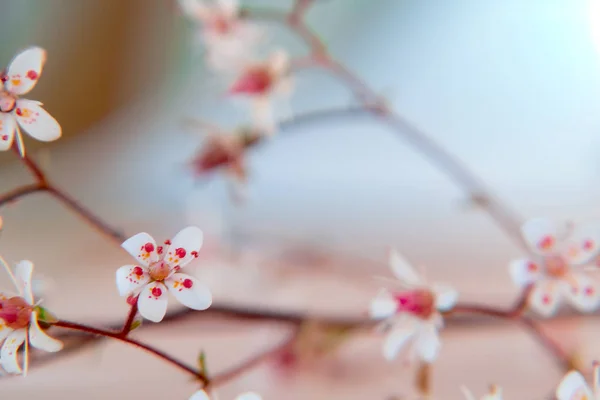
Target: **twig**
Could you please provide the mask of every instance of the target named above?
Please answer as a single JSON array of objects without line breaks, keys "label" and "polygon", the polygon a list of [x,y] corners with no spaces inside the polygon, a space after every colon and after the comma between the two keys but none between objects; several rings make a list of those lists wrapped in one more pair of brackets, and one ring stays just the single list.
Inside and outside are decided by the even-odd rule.
[{"label": "twig", "polygon": [[121,336],[126,337],[129,333],[138,311],[138,305],[136,300],[131,306],[129,314],[127,319],[121,331]]}]

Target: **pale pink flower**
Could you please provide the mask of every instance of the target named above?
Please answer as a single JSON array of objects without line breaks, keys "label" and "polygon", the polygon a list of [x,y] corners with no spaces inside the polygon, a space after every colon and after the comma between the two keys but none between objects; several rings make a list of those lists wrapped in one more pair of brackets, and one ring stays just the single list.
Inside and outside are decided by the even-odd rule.
[{"label": "pale pink flower", "polygon": [[371,317],[377,319],[385,319],[384,325],[391,329],[384,343],[383,350],[384,357],[388,360],[393,360],[403,348],[410,345],[411,349],[410,355],[412,359],[417,358],[429,363],[435,360],[441,345],[438,334],[439,329],[443,326],[443,318],[440,312],[449,310],[454,307],[458,296],[457,290],[440,284],[427,285],[408,262],[396,251],[392,251],[390,255],[390,267],[403,290],[396,292],[385,289],[371,302],[370,311]]},{"label": "pale pink flower", "polygon": [[138,306],[140,314],[145,318],[154,322],[159,322],[165,317],[168,301],[167,292],[171,293],[180,303],[192,309],[203,310],[209,308],[212,302],[212,296],[209,289],[192,276],[178,271],[196,258],[202,245],[203,237],[202,231],[196,227],[189,227],[182,230],[171,240],[164,243],[169,247],[158,246],[153,238],[148,233],[140,233],[123,242],[122,247],[132,255],[138,261],[138,265],[126,265],[118,269],[116,273],[116,280],[118,289],[121,296],[138,296]]},{"label": "pale pink flower", "polygon": [[[39,314],[42,310],[34,302],[34,296],[32,290],[32,282],[33,264],[29,261],[25,260],[17,264],[14,276],[8,265],[0,259],[16,287],[18,296],[11,296],[5,293],[0,293],[0,341],[4,341],[0,349],[0,365],[7,372],[13,374],[27,374],[28,366],[28,352],[30,346],[49,352],[57,352],[63,348],[62,342],[47,335],[39,326]],[[18,350],[25,343],[25,353],[23,359],[23,368],[19,364],[17,358]]]},{"label": "pale pink flower", "polygon": [[600,229],[591,226],[583,228],[572,234],[567,226],[558,227],[550,220],[539,218],[530,220],[523,225],[521,229],[524,240],[528,243],[534,256],[513,261],[509,266],[510,275],[515,283],[522,288],[532,285],[531,291],[528,298],[528,305],[535,311],[543,316],[550,316],[554,314],[562,302],[566,301],[581,312],[589,312],[595,310],[600,304],[600,287],[597,282],[591,279],[583,270],[577,271],[575,267],[582,267],[598,255],[600,248]]},{"label": "pale pink flower", "polygon": [[[251,392],[248,392],[241,394],[234,399],[236,400],[262,400],[262,397],[255,393]],[[207,393],[204,390],[200,390],[193,394],[189,399],[190,400],[211,400]]]},{"label": "pale pink flower", "polygon": [[277,50],[270,55],[267,60],[259,63],[253,62],[247,65],[233,84],[229,90],[230,94],[247,96],[251,99],[253,106],[253,116],[256,127],[264,131],[268,134],[273,134],[276,128],[272,108],[272,104],[277,96],[289,96],[293,89],[293,81],[290,75],[290,59],[288,54],[282,50]]},{"label": "pale pink flower", "polygon": [[[483,396],[480,400],[501,400],[503,399],[502,394],[502,389],[495,385],[492,385],[488,393]],[[465,387],[460,388],[463,392],[467,400],[476,400],[476,397]]]},{"label": "pale pink flower", "polygon": [[252,59],[255,48],[264,38],[264,31],[251,21],[246,19],[242,19],[240,15],[240,7],[237,0],[179,0],[180,5],[185,14],[199,25],[199,37],[206,48],[208,65],[217,71],[232,72],[248,61]]},{"label": "pale pink flower", "polygon": [[561,381],[558,386],[555,393],[557,400],[600,400],[600,373],[598,364],[594,363],[593,378],[592,388],[588,385],[581,373],[575,370],[568,372]]},{"label": "pale pink flower", "polygon": [[31,137],[44,142],[54,141],[61,136],[61,127],[55,119],[41,107],[42,103],[33,100],[21,99],[20,96],[26,94],[34,88],[41,74],[46,58],[46,51],[38,47],[31,47],[16,55],[10,63],[8,69],[1,75],[2,85],[0,92],[0,152],[11,148],[15,135],[17,139],[17,145],[22,156],[26,153],[19,127],[25,130]]}]

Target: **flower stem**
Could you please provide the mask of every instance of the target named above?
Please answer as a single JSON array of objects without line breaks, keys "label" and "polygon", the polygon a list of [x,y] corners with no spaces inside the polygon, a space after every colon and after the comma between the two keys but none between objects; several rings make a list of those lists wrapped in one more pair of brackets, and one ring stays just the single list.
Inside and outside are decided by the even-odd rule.
[{"label": "flower stem", "polygon": [[129,314],[127,319],[122,329],[121,334],[125,338],[129,333],[131,329],[132,324],[138,311],[138,305],[136,300],[131,306]]},{"label": "flower stem", "polygon": [[97,335],[118,340],[144,350],[188,373],[198,379],[205,386],[209,383],[209,379],[202,373],[161,351],[150,346],[133,339],[127,338],[121,334],[80,324],[73,322],[62,320],[53,323],[54,326],[84,332],[88,334]]}]

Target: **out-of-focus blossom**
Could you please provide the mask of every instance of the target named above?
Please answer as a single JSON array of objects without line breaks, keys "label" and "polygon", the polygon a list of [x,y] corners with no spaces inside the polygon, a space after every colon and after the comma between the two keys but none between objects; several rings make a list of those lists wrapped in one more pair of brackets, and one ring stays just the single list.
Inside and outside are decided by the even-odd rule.
[{"label": "out-of-focus blossom", "polygon": [[192,170],[197,177],[201,176],[220,168],[224,168],[227,173],[236,180],[242,183],[246,182],[247,178],[247,171],[244,159],[245,151],[249,148],[261,142],[264,137],[259,131],[250,129],[239,129],[230,134],[214,132],[208,134],[205,142],[189,163]]},{"label": "out-of-focus blossom", "polygon": [[257,45],[261,43],[265,36],[263,29],[248,19],[241,18],[240,8],[237,0],[179,0],[180,6],[187,16],[198,24],[198,35],[206,49],[208,65],[216,71],[233,72],[252,59]]},{"label": "out-of-focus blossom", "polygon": [[[236,400],[262,400],[262,397],[255,393],[251,392],[248,392],[241,394],[234,399]],[[189,399],[190,400],[211,400],[207,393],[204,390],[200,390],[193,394]]]},{"label": "out-of-focus blossom", "polygon": [[600,303],[600,286],[582,270],[578,271],[576,267],[581,267],[590,262],[598,253],[600,249],[600,229],[591,226],[585,229],[581,229],[573,234],[567,226],[559,227],[547,219],[531,219],[523,225],[521,229],[523,237],[530,246],[533,256],[513,261],[509,267],[511,277],[516,284],[523,288],[533,285],[527,301],[529,306],[542,316],[551,316],[556,312],[560,304],[565,300],[578,310],[582,312],[589,312],[595,310]]},{"label": "out-of-focus blossom", "polygon": [[19,98],[33,89],[41,74],[46,58],[46,51],[38,47],[30,47],[15,56],[5,71],[1,74],[2,86],[0,90],[0,152],[10,149],[16,136],[18,148],[22,156],[26,155],[22,137],[19,128],[21,128],[34,138],[46,142],[57,140],[61,135],[61,128],[57,121],[47,112],[42,108],[42,104],[36,101]]},{"label": "out-of-focus blossom", "polygon": [[395,359],[400,350],[411,344],[410,359],[418,359],[430,363],[436,359],[441,344],[439,339],[438,332],[443,325],[443,318],[440,312],[449,310],[455,305],[458,295],[457,291],[447,286],[437,284],[427,285],[408,262],[396,251],[392,251],[390,257],[390,267],[403,290],[396,292],[392,292],[386,289],[382,290],[376,298],[372,300],[370,308],[371,317],[377,319],[385,319],[384,325],[391,329],[384,343],[383,350],[384,357],[389,360]]},{"label": "out-of-focus blossom", "polygon": [[[501,388],[493,384],[490,388],[489,392],[482,397],[481,396],[481,400],[502,400],[502,392]],[[476,397],[465,387],[461,388],[467,400],[476,400]]]},{"label": "out-of-focus blossom", "polygon": [[192,276],[179,272],[180,269],[190,263],[197,256],[202,245],[203,237],[202,231],[196,227],[189,227],[182,230],[171,240],[164,243],[168,246],[165,251],[162,246],[158,246],[153,238],[148,233],[140,233],[123,242],[122,247],[132,255],[138,261],[139,265],[126,265],[118,269],[116,273],[116,280],[118,289],[121,296],[138,296],[138,306],[140,314],[145,318],[154,322],[160,322],[165,316],[168,302],[167,291],[171,293],[180,303],[192,309],[203,310],[208,309],[212,302],[212,296],[209,289]]},{"label": "out-of-focus blossom", "polygon": [[292,93],[293,87],[293,81],[290,75],[290,61],[289,56],[284,50],[276,50],[264,62],[256,63],[250,63],[241,73],[229,90],[230,94],[248,96],[252,99],[253,109],[253,116],[257,127],[269,134],[274,134],[276,127],[272,110],[272,103],[278,95],[287,97]]},{"label": "out-of-focus blossom", "polygon": [[[0,292],[0,341],[4,341],[0,349],[0,364],[5,371],[12,374],[27,374],[28,366],[28,352],[30,346],[49,352],[56,352],[62,349],[64,343],[47,335],[39,325],[39,321],[43,321],[46,311],[35,304],[32,289],[32,282],[33,264],[29,261],[24,260],[18,264],[14,275],[4,261],[0,260],[13,280],[19,296],[11,296]],[[22,368],[19,364],[17,358],[18,350],[25,343],[25,351]]]},{"label": "out-of-focus blossom", "polygon": [[556,396],[557,400],[600,400],[600,373],[598,363],[594,363],[593,378],[593,383],[591,387],[586,383],[585,379],[580,372],[573,370],[566,374],[559,384],[556,390]]}]

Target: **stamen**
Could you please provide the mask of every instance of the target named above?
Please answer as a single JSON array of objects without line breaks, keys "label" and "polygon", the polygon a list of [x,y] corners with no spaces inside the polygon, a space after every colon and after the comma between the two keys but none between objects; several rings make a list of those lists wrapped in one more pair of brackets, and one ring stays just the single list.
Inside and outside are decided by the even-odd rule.
[{"label": "stamen", "polygon": [[16,278],[11,270],[9,265],[4,258],[0,255],[0,264],[2,264],[7,273],[11,279],[18,293],[19,292],[20,292],[19,286],[17,284]]},{"label": "stamen", "polygon": [[15,133],[16,141],[19,153],[22,158],[26,157],[25,156],[25,148],[23,139],[21,131],[19,127],[19,124],[14,124],[15,126]]},{"label": "stamen", "polygon": [[29,350],[29,341],[28,334],[29,336],[29,331],[27,328],[26,332],[26,336],[24,344],[24,350],[23,371],[23,377],[26,377],[28,372],[29,362],[29,354],[28,356]]}]

